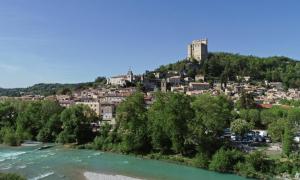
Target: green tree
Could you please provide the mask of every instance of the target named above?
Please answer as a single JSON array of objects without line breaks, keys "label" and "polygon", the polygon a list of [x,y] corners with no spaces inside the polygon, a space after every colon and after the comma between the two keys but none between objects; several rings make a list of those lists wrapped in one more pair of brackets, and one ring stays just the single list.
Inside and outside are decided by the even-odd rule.
[{"label": "green tree", "polygon": [[20,145],[21,141],[20,137],[16,134],[14,129],[11,127],[3,127],[2,129],[1,127],[0,134],[0,142],[4,142],[2,143],[12,146],[16,146]]},{"label": "green tree", "polygon": [[[42,123],[41,118],[42,120],[42,116],[41,107],[42,107],[41,102],[30,102],[26,107],[19,115],[17,118],[17,133],[27,139],[35,139],[39,131],[43,124]],[[26,138],[25,136],[26,133]]]},{"label": "green tree", "polygon": [[54,142],[58,136],[59,134],[62,130],[62,122],[60,118],[60,114],[53,114],[50,118],[40,130],[38,135],[37,136],[37,140],[43,142]]},{"label": "green tree", "polygon": [[237,134],[242,136],[250,130],[252,129],[250,128],[254,128],[250,126],[252,125],[246,121],[242,119],[237,119],[232,122],[231,123],[230,127],[231,131]]},{"label": "green tree", "polygon": [[268,133],[272,139],[272,141],[277,142],[281,142],[282,140],[282,138],[284,133],[284,129],[286,125],[287,121],[288,120],[284,119],[280,118],[282,119],[275,120],[271,123],[268,126]]},{"label": "green tree", "polygon": [[228,127],[232,117],[231,111],[233,110],[232,102],[228,100],[225,96],[219,96],[215,97],[207,94],[205,94],[196,97],[196,98],[192,103],[192,107],[195,112],[195,117],[189,124],[189,136],[188,141],[193,144],[196,145],[200,152],[204,152],[213,153],[215,148],[216,150],[220,144],[216,142],[217,138],[224,132],[224,128]]},{"label": "green tree", "polygon": [[209,169],[214,171],[223,172],[229,172],[233,171],[235,164],[236,164],[243,159],[243,154],[240,152],[236,150],[226,150],[223,148],[221,148],[214,154],[211,161],[209,165]]},{"label": "green tree", "polygon": [[187,135],[188,129],[187,125],[193,117],[193,111],[190,106],[191,98],[183,94],[175,93],[157,93],[155,97],[155,102],[150,108],[148,113],[149,123],[149,127],[152,140],[152,144],[154,148],[158,149],[162,152],[166,152],[172,150],[176,153],[183,153],[185,150],[185,140]]},{"label": "green tree", "polygon": [[91,141],[94,137],[94,133],[93,135],[91,124],[92,122],[96,122],[98,118],[97,117],[94,111],[89,108],[88,106],[80,105],[76,105],[64,110],[61,114],[61,118],[62,126],[63,131],[61,132],[60,133],[58,137],[58,141],[62,143],[73,143],[82,144]]},{"label": "green tree", "polygon": [[261,126],[260,111],[256,109],[250,109],[248,113],[249,122],[256,127],[260,127]]},{"label": "green tree", "polygon": [[289,122],[298,126],[300,125],[300,108],[293,108],[288,111],[288,116],[287,118]]},{"label": "green tree", "polygon": [[287,110],[283,109],[279,107],[273,107],[269,109],[266,109],[262,110],[260,115],[261,119],[261,123],[266,126],[267,126],[271,123],[277,120],[278,119],[282,118],[286,118],[287,116]]},{"label": "green tree", "polygon": [[284,130],[282,146],[283,146],[283,153],[287,156],[289,156],[291,154],[293,146],[293,138],[294,138],[292,130],[293,129],[291,123],[289,122],[290,123],[286,123]]},{"label": "green tree", "polygon": [[15,127],[16,121],[16,119],[18,115],[17,109],[9,102],[3,102],[5,103],[0,103],[0,130],[3,127],[7,126],[11,127]]},{"label": "green tree", "polygon": [[121,136],[122,140],[122,151],[129,152],[138,152],[145,151],[149,150],[149,143],[147,131],[147,120],[145,104],[144,99],[144,95],[139,92],[130,96],[117,107],[116,117],[117,123],[117,133]]}]

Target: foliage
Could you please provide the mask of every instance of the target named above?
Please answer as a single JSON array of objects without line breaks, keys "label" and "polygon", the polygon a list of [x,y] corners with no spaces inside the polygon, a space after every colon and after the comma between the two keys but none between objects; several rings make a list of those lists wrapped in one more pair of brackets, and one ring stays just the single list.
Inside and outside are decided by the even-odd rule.
[{"label": "foliage", "polygon": [[232,102],[224,96],[219,96],[215,97],[207,94],[206,94],[195,97],[197,98],[192,102],[192,107],[195,112],[195,117],[189,124],[189,137],[188,141],[194,144],[198,147],[200,151],[205,152],[213,153],[215,149],[219,148],[220,143],[216,143],[219,136],[222,135],[224,128],[228,127],[232,118],[231,112],[233,108]]},{"label": "foliage", "polygon": [[287,156],[289,156],[291,154],[293,145],[293,138],[294,136],[292,130],[292,126],[290,122],[288,124],[287,122],[284,129],[283,140],[282,138],[283,153]]},{"label": "foliage", "polygon": [[193,117],[193,112],[190,106],[191,101],[190,97],[182,94],[174,93],[157,93],[155,97],[156,100],[149,110],[148,113],[150,134],[154,148],[158,149],[162,152],[166,152],[172,150],[177,153],[183,153],[185,149],[185,139],[187,135],[188,129],[187,125]]},{"label": "foliage", "polygon": [[91,124],[92,122],[96,122],[97,118],[95,112],[91,110],[88,106],[78,105],[76,105],[64,110],[61,114],[62,127],[63,129],[61,133],[59,134],[58,141],[62,143],[74,143],[81,144],[86,143],[90,141],[94,138],[93,136]]},{"label": "foliage", "polygon": [[144,95],[139,92],[129,97],[118,106],[116,115],[117,125],[117,132],[121,135],[122,141],[121,147],[124,152],[141,152],[142,150],[147,151],[149,148],[149,141],[147,135],[147,120],[145,104],[144,99]]},{"label": "foliage", "polygon": [[17,110],[15,106],[13,106],[13,104],[9,102],[4,102],[0,103],[0,130],[3,127],[14,127],[15,129],[16,124]]},{"label": "foliage", "polygon": [[2,143],[12,146],[16,146],[20,145],[21,141],[20,137],[16,134],[14,129],[10,127],[3,127],[2,129],[1,127],[0,134],[0,142],[4,142]]},{"label": "foliage", "polygon": [[285,99],[281,99],[279,103],[284,105],[288,105],[296,107],[300,107],[300,100],[293,99],[289,100]]},{"label": "foliage", "polygon": [[269,109],[266,109],[262,110],[260,115],[261,119],[261,123],[266,126],[267,126],[271,123],[277,120],[278,119],[282,118],[286,118],[288,114],[286,109],[280,108],[282,107],[276,107],[276,106]]},{"label": "foliage", "polygon": [[0,173],[0,180],[25,180],[27,179],[17,174],[13,173]]},{"label": "foliage", "polygon": [[289,122],[297,126],[299,126],[300,124],[300,108],[292,108],[288,111],[288,115],[287,118]]},{"label": "foliage", "polygon": [[223,172],[229,172],[233,171],[234,167],[234,165],[238,162],[243,159],[243,154],[236,150],[226,150],[223,148],[221,148],[214,154],[211,161],[209,165],[209,169],[214,171]]},{"label": "foliage", "polygon": [[202,168],[206,168],[204,169],[208,168],[209,162],[210,158],[209,160],[209,155],[204,153],[201,153],[201,152],[197,154],[194,161],[194,165],[197,167]]},{"label": "foliage", "polygon": [[261,124],[260,111],[257,109],[241,109],[239,112],[239,114],[240,118],[245,120],[251,124],[253,126],[259,128],[262,126]]},{"label": "foliage", "polygon": [[114,137],[116,133],[112,132],[111,133],[112,127],[113,126],[106,123],[100,127],[100,129],[99,133],[95,138],[93,142],[94,149],[99,150],[103,150],[108,151],[113,150],[116,144],[115,140],[116,138]]},{"label": "foliage", "polygon": [[265,179],[268,173],[273,173],[274,163],[273,161],[267,159],[267,155],[259,151],[255,151],[250,153],[245,156],[245,160],[240,162],[236,164],[235,169],[236,172],[240,175],[247,177],[254,178]]},{"label": "foliage", "polygon": [[233,121],[230,126],[231,132],[233,132],[239,135],[243,135],[242,136],[246,133],[253,128],[250,123],[249,123],[246,121],[242,119],[237,119]]},{"label": "foliage", "polygon": [[286,126],[287,121],[284,119],[280,119],[273,121],[270,125],[269,123],[268,129],[268,133],[272,139],[272,141],[277,142],[281,142],[284,131],[284,127]]}]

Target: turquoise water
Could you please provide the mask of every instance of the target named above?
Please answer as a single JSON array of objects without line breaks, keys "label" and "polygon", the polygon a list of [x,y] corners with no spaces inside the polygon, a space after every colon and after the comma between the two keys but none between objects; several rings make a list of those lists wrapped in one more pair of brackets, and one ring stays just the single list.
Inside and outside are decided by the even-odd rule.
[{"label": "turquoise water", "polygon": [[235,175],[221,174],[204,170],[155,160],[147,160],[131,156],[121,155],[110,153],[105,153],[97,151],[85,150],[67,149],[59,146],[43,150],[36,150],[38,147],[12,147],[0,146],[0,172],[15,172],[23,175],[32,180],[45,179],[53,180],[68,179],[81,180],[86,178],[82,174],[86,171],[104,174],[114,174],[144,179],[160,179],[181,180],[194,179],[213,180],[217,179],[228,180],[242,180],[243,178]]}]

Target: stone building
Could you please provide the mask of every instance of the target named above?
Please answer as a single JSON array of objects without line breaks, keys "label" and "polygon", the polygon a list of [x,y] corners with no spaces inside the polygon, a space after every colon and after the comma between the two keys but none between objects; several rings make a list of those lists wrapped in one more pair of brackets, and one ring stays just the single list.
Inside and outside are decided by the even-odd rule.
[{"label": "stone building", "polygon": [[126,75],[121,75],[108,78],[107,79],[107,84],[115,85],[119,86],[123,86],[126,85],[126,81],[131,82],[135,81],[134,80],[134,76],[132,71],[130,69]]},{"label": "stone building", "polygon": [[207,59],[208,55],[208,40],[206,39],[202,39],[200,40],[196,40],[192,41],[192,43],[188,45],[188,59],[192,60],[194,59],[200,62],[205,59]]}]

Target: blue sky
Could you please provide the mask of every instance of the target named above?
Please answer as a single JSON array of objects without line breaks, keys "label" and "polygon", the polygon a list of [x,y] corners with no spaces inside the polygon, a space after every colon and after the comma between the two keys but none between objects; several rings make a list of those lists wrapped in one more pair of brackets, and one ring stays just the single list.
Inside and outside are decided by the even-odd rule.
[{"label": "blue sky", "polygon": [[300,59],[300,0],[174,0],[0,0],[0,87],[26,87],[40,82],[47,83],[57,82],[62,83],[68,83],[92,81],[98,76],[108,76],[126,73],[130,66],[135,73],[141,73],[155,68],[162,64],[170,63],[186,57],[186,46],[191,40],[207,37],[209,41],[209,51],[221,51],[264,56],[282,55]]}]

